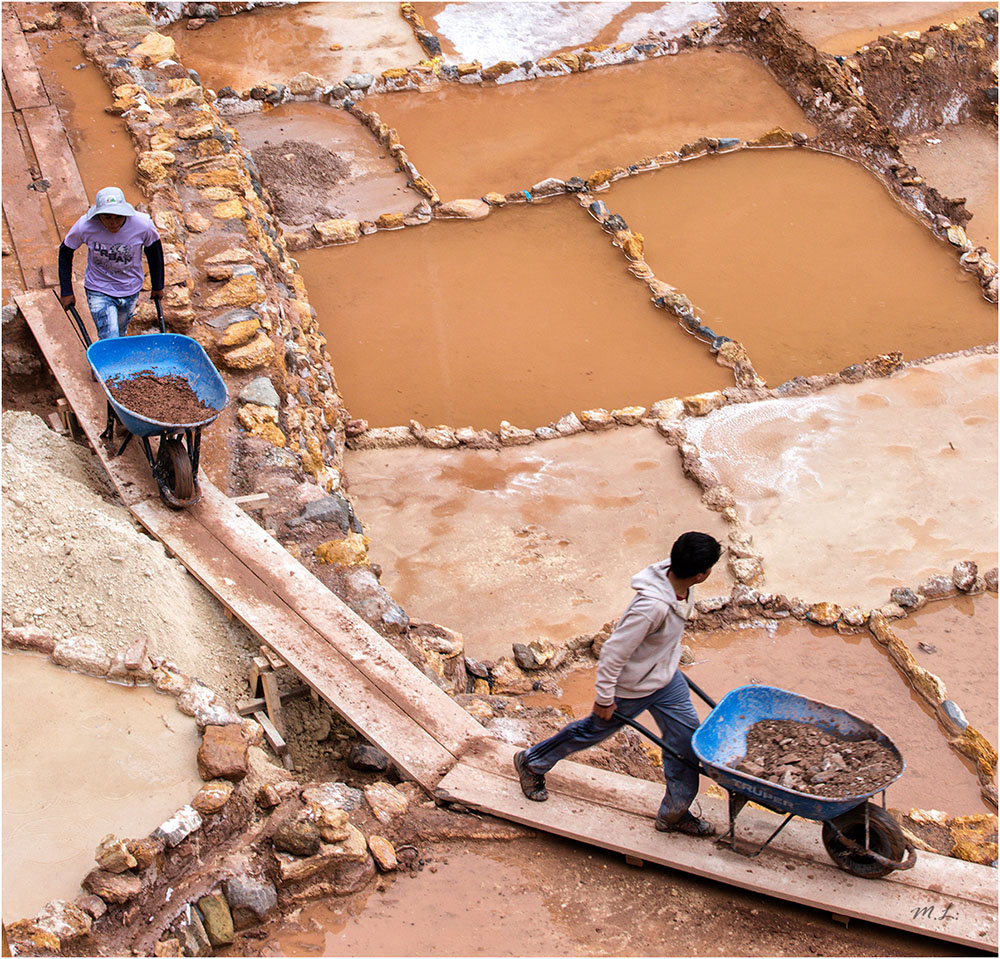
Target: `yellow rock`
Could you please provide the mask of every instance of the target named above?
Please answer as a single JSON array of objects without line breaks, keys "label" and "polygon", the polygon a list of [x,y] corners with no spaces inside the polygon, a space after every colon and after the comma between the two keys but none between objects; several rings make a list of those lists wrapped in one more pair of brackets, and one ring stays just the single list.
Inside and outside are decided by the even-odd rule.
[{"label": "yellow rock", "polygon": [[[481,678],[477,678],[474,683],[473,692],[479,695],[489,695],[491,691],[490,685],[486,679]],[[492,709],[486,708],[490,710],[487,715],[492,716]]]},{"label": "yellow rock", "polygon": [[275,446],[281,448],[286,445],[286,437],[276,424],[264,423],[251,432]]},{"label": "yellow rock", "polygon": [[188,174],[185,179],[186,183],[195,188],[200,188],[214,186],[223,186],[241,190],[244,182],[237,171],[229,167],[222,168]]},{"label": "yellow rock", "polygon": [[810,621],[823,625],[828,626],[832,625],[838,621],[842,614],[842,609],[839,605],[832,603],[825,602],[812,605],[807,612],[807,616]]},{"label": "yellow rock", "polygon": [[226,201],[234,198],[238,194],[232,188],[217,186],[208,187],[202,188],[201,193],[204,198],[209,201],[218,202]]},{"label": "yellow rock", "polygon": [[252,369],[268,364],[274,355],[274,345],[270,339],[263,331],[259,331],[253,339],[244,345],[234,348],[222,354],[222,360],[228,368],[245,370]]},{"label": "yellow rock", "polygon": [[457,64],[457,71],[459,76],[466,76],[478,72],[481,68],[481,63],[477,61],[472,62],[468,62]]},{"label": "yellow rock", "polygon": [[321,242],[325,244],[343,244],[356,242],[361,238],[360,221],[340,218],[335,218],[314,223],[313,228]]},{"label": "yellow rock", "polygon": [[219,219],[240,219],[245,218],[249,215],[242,203],[239,199],[234,198],[217,204],[212,209],[213,216]]},{"label": "yellow rock", "polygon": [[156,181],[170,176],[170,172],[167,168],[175,163],[175,155],[171,152],[163,150],[153,150],[141,153],[138,158],[136,166],[140,174],[148,179]]},{"label": "yellow rock", "polygon": [[432,204],[437,203],[440,199],[438,193],[429,181],[422,175],[418,175],[413,182],[413,187],[419,192],[429,199]]},{"label": "yellow rock", "polygon": [[61,948],[60,940],[56,935],[36,925],[34,921],[29,919],[21,919],[7,925],[5,929],[6,938],[19,945],[27,943],[37,950],[49,950],[58,954]]},{"label": "yellow rock", "polygon": [[188,149],[197,158],[203,159],[212,156],[221,156],[225,153],[225,148],[221,142],[213,137],[195,141]]},{"label": "yellow rock", "polygon": [[370,538],[352,531],[343,539],[324,542],[315,548],[314,554],[321,563],[329,565],[341,565],[345,566],[366,565],[368,561],[367,550]]},{"label": "yellow rock", "polygon": [[781,127],[776,127],[754,140],[750,141],[752,144],[760,146],[776,146],[789,145],[794,142],[790,134]]},{"label": "yellow rock", "polygon": [[586,184],[589,189],[593,189],[606,183],[610,180],[612,174],[610,170],[605,169],[593,172],[586,180]]},{"label": "yellow rock", "polygon": [[167,59],[174,59],[176,55],[176,48],[172,38],[156,32],[148,33],[139,44],[131,49],[130,56],[137,59],[144,60],[149,63],[155,63]]},{"label": "yellow rock", "polygon": [[157,130],[150,138],[150,148],[154,151],[165,151],[170,149],[176,142],[176,138],[169,132],[165,130]]},{"label": "yellow rock", "polygon": [[206,307],[215,309],[222,306],[239,307],[247,307],[263,298],[259,295],[257,279],[251,275],[240,275],[229,281],[220,289],[210,295],[206,301]]},{"label": "yellow rock", "polygon": [[511,61],[501,61],[493,65],[482,70],[481,73],[482,79],[488,81],[494,81],[500,77],[518,68],[518,64]]},{"label": "yellow rock", "polygon": [[949,226],[946,232],[948,241],[953,245],[960,247],[966,247],[969,243],[968,238],[963,228],[957,225]]},{"label": "yellow rock", "polygon": [[214,132],[214,126],[211,119],[203,119],[195,122],[182,128],[177,128],[177,136],[182,139],[191,140],[198,140],[210,138]]},{"label": "yellow rock", "polygon": [[228,348],[242,345],[250,340],[260,328],[259,319],[253,318],[231,324],[226,328],[218,345],[223,348]]},{"label": "yellow rock", "polygon": [[287,302],[290,308],[291,318],[292,322],[305,332],[309,332],[312,328],[313,324],[312,312],[309,304],[303,300],[289,300]]},{"label": "yellow rock", "polygon": [[491,206],[496,206],[501,207],[506,205],[507,201],[506,197],[504,194],[496,192],[491,192],[486,194],[482,199]]},{"label": "yellow rock", "polygon": [[396,229],[403,226],[404,213],[399,212],[381,214],[375,221],[379,229]]},{"label": "yellow rock", "polygon": [[580,59],[576,54],[570,53],[564,53],[560,54],[557,54],[555,58],[569,67],[571,71],[578,72],[580,68]]},{"label": "yellow rock", "polygon": [[725,397],[721,391],[714,391],[694,395],[682,398],[685,414],[692,416],[702,416],[714,410],[721,408],[725,403]]},{"label": "yellow rock", "polygon": [[975,762],[979,771],[980,777],[990,778],[995,773],[998,759],[997,752],[987,739],[972,726],[968,726],[958,738],[950,741],[955,749]]},{"label": "yellow rock", "polygon": [[408,76],[408,70],[405,68],[398,67],[396,68],[390,68],[382,71],[381,76],[385,79],[400,79]]},{"label": "yellow rock", "polygon": [[623,251],[628,258],[632,260],[641,260],[643,256],[644,240],[644,236],[639,233],[628,233],[622,244]]}]

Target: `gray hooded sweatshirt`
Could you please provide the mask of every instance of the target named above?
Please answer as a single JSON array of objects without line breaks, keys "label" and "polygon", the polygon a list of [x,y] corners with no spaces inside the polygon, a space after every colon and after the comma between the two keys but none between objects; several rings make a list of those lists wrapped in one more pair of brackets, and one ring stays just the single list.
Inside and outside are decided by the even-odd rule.
[{"label": "gray hooded sweatshirt", "polygon": [[611,705],[616,697],[639,698],[666,686],[676,671],[681,655],[681,640],[686,620],[690,614],[692,601],[690,589],[686,601],[679,600],[667,575],[670,565],[669,559],[648,566],[632,578],[631,584],[636,593],[614,630],[601,649],[595,684],[595,702],[601,705]]}]

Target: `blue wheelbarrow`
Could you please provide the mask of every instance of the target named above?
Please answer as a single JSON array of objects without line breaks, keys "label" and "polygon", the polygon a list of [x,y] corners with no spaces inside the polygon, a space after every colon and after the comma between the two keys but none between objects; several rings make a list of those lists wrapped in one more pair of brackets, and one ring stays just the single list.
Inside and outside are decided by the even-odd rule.
[{"label": "blue wheelbarrow", "polygon": [[[692,736],[692,749],[699,762],[695,764],[668,748],[664,741],[633,719],[618,718],[645,735],[671,755],[717,782],[728,794],[729,829],[717,842],[728,843],[732,850],[752,858],[760,854],[794,816],[821,821],[824,847],[838,866],[859,877],[871,879],[914,867],[917,855],[894,818],[885,809],[885,789],[902,774],[905,764],[895,746],[880,729],[848,712],[772,686],[751,685],[734,688],[717,704],[686,676],[689,686],[713,709]],[[768,719],[807,722],[850,742],[871,739],[885,746],[899,762],[901,771],[874,791],[847,797],[825,797],[798,791],[735,769],[746,753],[747,734],[755,722]],[[737,815],[750,800],[774,812],[787,814],[782,822],[763,843],[750,852],[737,848],[735,826]],[[881,807],[867,800],[881,792]]]},{"label": "blue wheelbarrow", "polygon": [[[87,359],[107,398],[108,416],[106,428],[101,436],[113,443],[116,422],[128,433],[115,457],[123,453],[133,437],[139,437],[162,499],[170,507],[178,509],[194,505],[201,497],[197,481],[202,428],[213,422],[228,403],[228,390],[220,375],[200,344],[189,336],[166,333],[160,300],[155,300],[161,332],[91,341],[83,321],[73,306],[69,308],[87,351]],[[126,378],[144,371],[152,371],[154,375],[177,375],[186,380],[195,395],[212,413],[196,421],[185,423],[161,421],[141,415],[119,403],[108,389],[107,382],[112,377]],[[158,445],[154,453],[151,437],[158,437]]]}]

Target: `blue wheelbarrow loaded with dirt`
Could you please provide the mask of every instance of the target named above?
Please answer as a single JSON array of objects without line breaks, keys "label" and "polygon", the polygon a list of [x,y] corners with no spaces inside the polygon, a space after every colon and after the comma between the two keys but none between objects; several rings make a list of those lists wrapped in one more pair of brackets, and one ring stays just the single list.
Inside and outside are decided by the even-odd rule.
[{"label": "blue wheelbarrow loaded with dirt", "polygon": [[[213,422],[228,403],[228,391],[222,378],[200,344],[188,336],[166,333],[163,314],[156,300],[161,332],[91,341],[76,309],[70,308],[87,350],[87,359],[108,400],[108,421],[102,437],[113,443],[116,422],[128,433],[115,455],[122,455],[133,437],[139,437],[162,499],[170,507],[179,509],[193,505],[201,498],[197,479],[202,428]],[[150,439],[158,438],[155,451]]]},{"label": "blue wheelbarrow loaded with dirt", "polygon": [[[759,854],[794,816],[821,821],[823,845],[838,866],[861,878],[880,878],[896,870],[912,869],[917,855],[894,818],[885,809],[885,789],[901,775],[906,765],[892,741],[877,727],[845,711],[772,686],[751,685],[734,688],[717,704],[688,678],[689,686],[713,709],[695,732],[691,742],[700,771],[728,791],[729,829],[717,842],[729,842],[731,850],[753,857]],[[737,848],[735,826],[737,814],[751,801],[772,811],[785,814],[785,819],[759,847],[749,853]],[[635,721],[624,720],[664,748],[664,742]],[[881,806],[867,801],[879,793],[883,796]]]}]

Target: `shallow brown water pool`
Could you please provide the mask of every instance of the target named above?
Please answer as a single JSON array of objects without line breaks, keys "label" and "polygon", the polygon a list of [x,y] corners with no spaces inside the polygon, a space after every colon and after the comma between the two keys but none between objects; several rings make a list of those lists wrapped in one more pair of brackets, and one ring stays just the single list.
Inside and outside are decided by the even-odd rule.
[{"label": "shallow brown water pool", "polygon": [[502,419],[527,429],[545,425],[570,411],[639,405],[733,385],[732,372],[716,364],[707,345],[687,334],[670,315],[653,307],[647,286],[629,274],[624,256],[571,196],[539,204],[503,208],[480,221],[435,221],[424,227],[375,234],[354,245],[305,251],[295,254],[335,362],[339,387],[352,416],[363,417],[373,426],[406,425],[412,417],[425,424],[497,428]]}]

